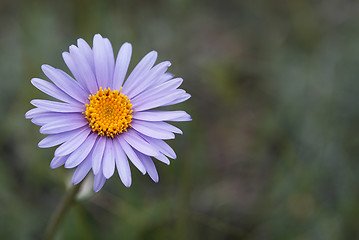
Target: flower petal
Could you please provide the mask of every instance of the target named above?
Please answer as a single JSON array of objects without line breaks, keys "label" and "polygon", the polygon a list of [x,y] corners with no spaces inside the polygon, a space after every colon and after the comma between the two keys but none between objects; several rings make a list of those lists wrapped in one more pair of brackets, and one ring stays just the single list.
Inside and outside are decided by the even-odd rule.
[{"label": "flower petal", "polygon": [[97,175],[99,172],[100,171],[103,157],[105,148],[106,146],[106,138],[100,137],[99,137],[95,145],[94,146],[94,150],[92,158],[92,166],[94,174],[95,175]]},{"label": "flower petal", "polygon": [[84,89],[72,78],[67,74],[61,70],[52,67],[48,65],[45,64],[41,66],[41,67],[46,76],[60,89],[73,98],[77,100],[82,103],[85,103],[87,99],[88,95]]},{"label": "flower petal", "polygon": [[183,79],[179,78],[177,78],[170,81],[168,81],[160,85],[156,85],[155,87],[149,88],[144,91],[140,94],[131,99],[131,103],[135,105],[139,105],[144,103],[148,101],[150,99],[163,97],[175,91],[175,89],[179,87],[183,81]]},{"label": "flower petal", "polygon": [[90,128],[86,128],[81,131],[75,136],[64,143],[55,150],[55,156],[63,156],[71,153],[75,150],[85,141],[89,134],[90,134],[91,130]]},{"label": "flower petal", "polygon": [[124,43],[121,47],[118,53],[115,66],[113,80],[113,87],[118,90],[121,88],[126,75],[131,58],[132,51],[132,47],[130,43]]},{"label": "flower petal", "polygon": [[155,96],[149,97],[145,103],[136,105],[134,103],[133,106],[134,110],[137,111],[141,111],[150,109],[162,106],[171,102],[182,96],[184,94],[185,94],[184,90],[178,89],[169,94],[162,97]]},{"label": "flower petal", "polygon": [[123,133],[122,135],[125,141],[129,144],[134,148],[139,151],[147,155],[151,156],[155,156],[159,154],[159,151],[154,148],[147,142],[141,137],[137,134],[137,132],[131,129],[126,133]]},{"label": "flower petal", "polygon": [[115,156],[116,166],[121,180],[126,187],[130,187],[132,182],[131,173],[129,163],[125,153],[123,150],[121,145],[119,141],[118,140],[114,140],[116,141],[113,141],[116,155]]},{"label": "flower petal", "polygon": [[52,97],[53,97],[64,102],[70,103],[76,105],[81,105],[83,104],[71,97],[56,86],[53,84],[49,82],[42,79],[37,78],[33,78],[31,81],[32,84],[41,91]]},{"label": "flower petal", "polygon": [[70,53],[68,52],[64,52],[63,51],[62,56],[67,66],[70,70],[74,77],[78,82],[79,84],[84,90],[87,94],[90,94],[90,92],[88,89],[85,80],[87,79],[82,79],[82,76],[81,76],[77,66],[74,61]]},{"label": "flower petal", "polygon": [[68,157],[69,156],[55,156],[52,160],[50,164],[50,168],[54,169],[59,167],[63,165],[63,163],[64,165],[66,161]]},{"label": "flower petal", "polygon": [[82,112],[83,110],[83,106],[73,105],[65,103],[52,101],[46,100],[36,99],[29,102],[33,105],[44,110],[55,112]]},{"label": "flower petal", "polygon": [[144,124],[144,121],[136,120],[132,120],[131,124],[133,128],[134,129],[143,134],[150,137],[162,139],[174,139],[175,137],[175,136],[172,132],[161,129],[157,127],[150,127],[146,125],[148,124]]},{"label": "flower petal", "polygon": [[142,59],[136,66],[127,79],[123,86],[123,93],[127,95],[132,89],[136,87],[136,84],[142,80],[148,73],[151,68],[155,62],[157,58],[157,53],[156,51],[152,51],[142,58]]},{"label": "flower petal", "polygon": [[168,165],[170,165],[170,161],[169,160],[165,155],[161,153],[162,154],[160,154],[156,156],[155,157],[155,158],[164,163]]},{"label": "flower petal", "polygon": [[84,118],[71,118],[66,120],[60,119],[46,124],[40,128],[40,133],[45,134],[55,134],[69,131],[80,128],[88,124],[87,120]]},{"label": "flower petal", "polygon": [[163,105],[161,106],[167,106],[172,105],[183,102],[187,100],[191,97],[191,95],[187,93],[184,94],[176,99],[170,102]]},{"label": "flower petal", "polygon": [[84,119],[84,116],[80,113],[67,113],[49,112],[48,111],[40,114],[39,114],[31,120],[36,124],[41,125],[41,126],[58,120],[68,121],[70,119]]},{"label": "flower petal", "polygon": [[147,172],[152,179],[153,181],[157,183],[159,180],[159,178],[158,173],[154,164],[151,158],[151,157],[148,156],[141,153],[137,151],[136,152],[136,153],[141,161],[145,167]]},{"label": "flower petal", "polygon": [[92,149],[95,142],[98,136],[95,134],[90,134],[83,142],[79,147],[72,152],[66,162],[65,167],[66,168],[73,168],[79,165],[89,154]]},{"label": "flower petal", "polygon": [[128,92],[128,97],[131,99],[135,96],[140,93],[144,90],[163,74],[167,71],[168,67],[170,67],[171,63],[169,61],[165,61],[158,64],[149,71],[147,75],[142,80],[137,82],[136,86],[133,90],[129,91]]},{"label": "flower petal", "polygon": [[126,154],[127,156],[130,160],[139,170],[143,174],[147,173],[146,172],[145,168],[132,148],[120,135],[117,139],[119,142],[123,150]]},{"label": "flower petal", "polygon": [[25,113],[25,117],[26,119],[30,119],[40,115],[44,113],[49,112],[49,111],[39,108],[34,108],[32,109],[31,109]]},{"label": "flower petal", "polygon": [[90,92],[92,94],[96,93],[98,89],[98,87],[96,79],[95,74],[89,62],[86,58],[76,46],[72,45],[71,47],[70,45],[70,55],[72,59],[72,60],[76,67],[78,72],[79,78],[82,79],[81,82],[86,85],[87,88]]},{"label": "flower petal", "polygon": [[42,148],[47,148],[55,146],[63,143],[76,136],[79,132],[84,130],[88,128],[89,127],[84,127],[80,129],[77,129],[70,131],[57,134],[50,135],[41,140],[38,144],[39,147]]},{"label": "flower petal", "polygon": [[95,175],[94,179],[93,188],[94,192],[98,192],[103,186],[106,181],[106,178],[103,176],[102,171],[99,171],[99,173]]},{"label": "flower petal", "polygon": [[149,137],[142,135],[142,137],[152,145],[156,146],[157,149],[164,154],[169,157],[173,159],[176,159],[176,154],[172,148],[165,142],[162,140],[154,138]]},{"label": "flower petal", "polygon": [[81,182],[87,175],[91,169],[91,156],[90,158],[91,152],[88,157],[83,161],[80,164],[76,169],[73,175],[72,179],[72,183],[75,185]]},{"label": "flower petal", "polygon": [[111,177],[113,175],[115,168],[115,161],[113,145],[113,140],[109,138],[107,138],[106,143],[106,148],[103,157],[103,162],[102,167],[103,165],[103,174],[107,179]]},{"label": "flower petal", "polygon": [[101,34],[96,34],[94,37],[93,42],[93,46],[94,60],[96,77],[98,85],[98,87],[107,88],[112,86],[112,81],[114,65],[114,59],[113,50],[111,44],[108,40],[109,39],[102,38]]},{"label": "flower petal", "polygon": [[172,121],[175,119],[189,119],[183,121],[187,121],[191,120],[191,118],[189,114],[188,114],[184,111],[161,111],[154,110],[150,111],[135,112],[132,117],[135,119],[149,121]]},{"label": "flower petal", "polygon": [[81,38],[80,37],[77,41],[78,48],[82,54],[86,59],[92,68],[94,68],[94,59],[93,52],[91,48],[86,41]]}]

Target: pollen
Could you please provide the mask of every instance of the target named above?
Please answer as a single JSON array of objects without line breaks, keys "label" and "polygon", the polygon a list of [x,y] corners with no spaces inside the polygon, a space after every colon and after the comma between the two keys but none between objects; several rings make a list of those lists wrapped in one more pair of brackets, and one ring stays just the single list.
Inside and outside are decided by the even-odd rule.
[{"label": "pollen", "polygon": [[121,93],[121,89],[112,91],[108,88],[103,90],[101,86],[97,93],[89,96],[89,104],[86,104],[86,109],[83,113],[88,121],[92,131],[98,133],[98,135],[105,136],[113,138],[117,135],[127,130],[131,126],[132,116],[132,105],[126,95]]}]

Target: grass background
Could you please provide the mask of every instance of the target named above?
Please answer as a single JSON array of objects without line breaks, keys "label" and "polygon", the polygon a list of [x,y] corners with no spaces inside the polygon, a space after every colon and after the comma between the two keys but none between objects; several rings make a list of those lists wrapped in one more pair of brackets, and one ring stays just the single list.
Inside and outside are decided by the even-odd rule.
[{"label": "grass background", "polygon": [[132,165],[133,183],[129,189],[123,186],[117,176],[112,177],[98,194],[91,193],[91,183],[85,185],[82,197],[66,217],[58,233],[58,239],[293,239],[359,239],[358,223],[359,219],[359,149],[358,104],[359,82],[359,2],[347,0],[339,1],[279,0],[215,1],[166,0],[100,1],[86,0],[66,1],[50,1],[1,0],[0,5],[0,209],[0,239],[40,239],[51,214],[62,197],[72,174],[71,170],[48,168],[54,149],[38,149],[37,144],[42,138],[39,128],[24,118],[25,112],[31,108],[30,99],[47,97],[30,84],[30,79],[34,77],[46,78],[39,67],[45,63],[68,71],[60,55],[81,36],[92,45],[92,36],[98,32],[110,39],[116,53],[123,42],[131,42],[133,46],[132,68],[149,50],[159,51],[159,61],[169,60],[173,63],[169,71],[185,79],[182,87],[193,96],[190,100],[171,109],[184,109],[192,115],[193,122],[175,124],[184,130],[184,134],[169,142],[179,156],[169,166],[156,162],[160,177],[159,184],[153,183],[147,175],[143,177]]}]

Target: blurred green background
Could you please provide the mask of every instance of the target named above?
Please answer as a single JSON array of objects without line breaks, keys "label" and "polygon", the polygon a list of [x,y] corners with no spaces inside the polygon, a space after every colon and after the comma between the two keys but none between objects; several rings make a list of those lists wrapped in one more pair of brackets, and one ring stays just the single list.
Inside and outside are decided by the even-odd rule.
[{"label": "blurred green background", "polygon": [[59,230],[57,239],[211,239],[359,239],[359,160],[359,111],[358,104],[359,82],[359,1],[259,0],[201,1],[179,0],[85,1],[40,1],[1,0],[0,5],[0,132],[0,239],[40,239],[50,217],[66,190],[72,171],[61,168],[53,170],[48,167],[55,149],[38,149],[37,144],[43,137],[39,132],[39,127],[24,119],[25,112],[31,108],[30,99],[47,97],[29,83],[32,77],[46,78],[39,67],[46,63],[69,72],[60,55],[81,36],[92,45],[92,36],[97,32],[110,39],[116,53],[123,42],[127,41],[133,44],[132,68],[149,50],[159,51],[159,61],[170,60],[173,64],[169,71],[185,79],[182,87],[193,96],[190,100],[170,109],[184,109],[192,115],[193,122],[175,124],[184,130],[184,134],[169,142],[179,156],[169,166],[156,162],[160,177],[159,184],[154,184],[148,176],[143,176],[132,165],[133,183],[129,189],[123,186],[118,176],[113,176],[99,193],[93,194],[85,183],[83,195],[65,218]]}]

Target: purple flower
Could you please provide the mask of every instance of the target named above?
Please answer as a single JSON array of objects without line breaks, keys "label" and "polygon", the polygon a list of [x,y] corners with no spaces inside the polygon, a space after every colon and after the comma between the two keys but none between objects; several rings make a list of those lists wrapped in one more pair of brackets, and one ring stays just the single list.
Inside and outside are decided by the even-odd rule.
[{"label": "purple flower", "polygon": [[61,101],[41,100],[37,99],[30,101],[36,108],[30,110],[24,115],[34,123],[41,126],[40,133],[49,135],[38,143],[39,148],[46,148],[60,145],[55,151],[54,156],[50,165],[52,169],[63,165],[67,168],[76,168],[72,180],[73,184],[79,184],[92,169],[94,176],[93,188],[95,192],[99,191],[105,183],[114,173],[116,168],[123,183],[126,187],[130,187],[132,181],[128,158],[142,174],[148,173],[153,180],[158,183],[158,175],[152,157],[167,164],[171,163],[168,158],[176,159],[176,155],[172,148],[163,140],[176,138],[174,133],[182,134],[182,130],[164,121],[190,121],[192,117],[183,111],[162,111],[153,109],[182,102],[190,98],[189,94],[178,88],[183,80],[179,78],[173,78],[172,74],[166,72],[171,63],[167,61],[154,65],[157,57],[157,52],[153,51],[147,54],[137,65],[125,80],[132,52],[132,46],[128,43],[122,44],[115,62],[112,46],[108,39],[97,34],[93,37],[93,49],[82,39],[77,39],[78,46],[71,45],[68,52],[63,52],[63,58],[74,77],[73,78],[63,71],[47,65],[42,65],[42,70],[52,83],[41,79],[35,78],[31,80],[32,84],[44,93]]}]

